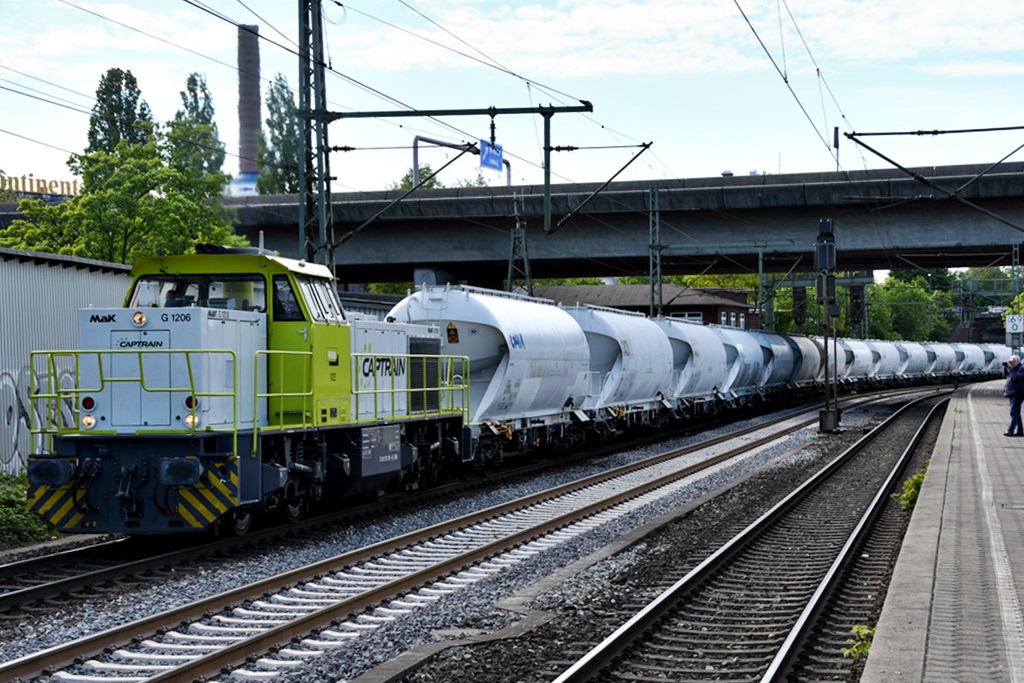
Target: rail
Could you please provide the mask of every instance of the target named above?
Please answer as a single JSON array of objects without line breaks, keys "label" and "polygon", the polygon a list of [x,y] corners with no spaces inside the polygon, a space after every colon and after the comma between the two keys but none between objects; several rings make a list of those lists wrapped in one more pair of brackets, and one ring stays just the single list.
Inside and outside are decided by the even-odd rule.
[{"label": "rail", "polygon": [[[626,653],[637,643],[646,642],[652,630],[674,613],[681,600],[713,577],[723,575],[725,565],[752,547],[754,543],[850,461],[870,442],[920,402],[935,399],[934,394],[908,403],[849,448],[690,571],[557,677],[553,683],[581,683],[611,675],[607,669],[626,659]],[[740,663],[744,680],[774,681],[787,679],[779,674],[795,657],[794,645],[806,634],[813,616],[820,611],[820,600],[829,586],[834,585],[839,569],[848,563],[850,555],[902,471],[912,449],[908,447],[894,462],[861,513],[846,542],[833,555],[823,579],[808,590],[814,571],[791,572],[781,580],[787,585],[784,592],[764,583],[748,590],[770,595],[797,595],[805,592],[806,606],[794,619],[795,625],[783,635],[779,633],[782,621],[778,615],[760,611],[754,625],[771,623],[777,645],[762,641],[751,649],[750,662],[762,660],[769,648],[779,648],[772,654],[771,671],[762,679],[749,663]],[[723,623],[729,623],[729,637],[739,642],[753,642],[759,640],[752,630],[738,633],[723,604],[719,609]],[[732,650],[733,660],[739,661],[744,654],[743,648],[737,647]],[[827,553],[809,553],[805,555],[814,562]],[[721,679],[737,671],[715,670]],[[675,672],[664,670],[666,680],[671,680]],[[783,608],[795,598],[777,601]],[[767,558],[768,550],[762,549],[754,553]],[[923,430],[919,429],[913,438],[916,444]],[[685,662],[688,667],[700,665],[694,660]],[[748,567],[737,573],[752,575]],[[759,608],[745,604],[743,608],[754,610]],[[934,409],[927,415],[930,420],[935,413]],[[685,634],[677,634],[678,638],[685,639]]]},{"label": "rail", "polygon": [[[545,500],[561,498],[573,491],[591,490],[598,482],[619,477],[736,437],[730,434],[643,461],[634,462],[617,469],[504,503],[386,541],[244,586],[126,624],[8,662],[0,664],[0,678],[7,680],[53,674],[54,670],[128,645],[140,635],[175,629],[177,625],[200,620],[223,609],[230,609],[252,597],[306,583],[387,554],[405,549],[422,539],[436,539],[496,516],[533,506]],[[385,585],[378,586],[348,600],[325,606],[318,611],[310,610],[283,624],[267,619],[267,629],[232,642],[227,648],[206,655],[198,654],[187,671],[177,670],[153,674],[152,681],[196,680],[201,676],[212,677],[223,674],[225,666],[238,666],[248,657],[338,620],[384,602],[397,592],[408,591],[435,576],[450,574],[479,558],[493,556],[499,549],[498,543],[489,543],[436,567]],[[623,486],[612,498],[573,503],[574,512],[595,511],[634,497],[643,491],[655,490],[671,480],[728,459],[737,452],[719,453],[709,460],[684,467],[670,465],[641,485],[640,491]],[[509,543],[519,543],[567,524],[564,519],[533,520],[536,526],[519,529]],[[780,436],[776,432],[747,443],[737,453],[771,441]],[[763,430],[770,422],[749,427],[744,433]],[[817,421],[816,406],[814,416],[798,423],[804,427]],[[779,422],[799,419],[798,415],[786,415]],[[800,427],[786,426],[786,433]],[[859,398],[850,403],[858,403],[865,399]]]}]

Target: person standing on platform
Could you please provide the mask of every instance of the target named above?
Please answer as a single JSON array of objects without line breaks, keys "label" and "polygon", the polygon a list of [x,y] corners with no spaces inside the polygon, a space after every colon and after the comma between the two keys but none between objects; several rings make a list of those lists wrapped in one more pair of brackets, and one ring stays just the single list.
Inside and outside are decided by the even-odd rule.
[{"label": "person standing on platform", "polygon": [[1024,424],[1022,424],[1021,409],[1024,398],[1024,368],[1018,355],[1012,355],[1006,367],[1006,387],[1003,393],[1010,398],[1010,425],[1004,436],[1019,437],[1024,436]]}]

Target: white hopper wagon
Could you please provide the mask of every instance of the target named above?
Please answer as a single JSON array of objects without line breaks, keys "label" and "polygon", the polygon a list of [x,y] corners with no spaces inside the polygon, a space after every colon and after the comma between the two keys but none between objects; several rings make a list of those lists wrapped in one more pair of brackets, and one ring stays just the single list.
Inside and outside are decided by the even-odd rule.
[{"label": "white hopper wagon", "polygon": [[529,426],[542,426],[571,422],[575,409],[581,408],[587,399],[590,350],[583,332],[567,312],[549,301],[520,295],[465,286],[424,287],[396,305],[389,314],[389,319],[401,322],[433,323],[442,330],[442,354],[468,357],[470,370],[470,424],[478,434],[481,426],[497,431],[499,426],[504,432]]},{"label": "white hopper wagon", "polygon": [[641,314],[601,307],[577,305],[566,309],[583,331],[590,349],[591,388],[589,401],[584,408],[597,411],[608,411],[621,417],[659,409],[669,405],[665,399],[670,395],[673,364],[671,347],[667,338],[658,325]]},{"label": "white hopper wagon", "polygon": [[763,372],[762,367],[763,357],[760,345],[753,335],[741,329],[717,326],[709,326],[719,337],[726,348],[727,362],[727,379],[720,391],[727,400],[748,397],[757,393],[757,385]]},{"label": "white hopper wagon", "polygon": [[656,322],[668,338],[673,353],[673,375],[671,396],[674,400],[699,404],[713,400],[728,378],[727,371],[726,349],[720,337],[710,328],[700,324],[680,319],[660,318]]}]

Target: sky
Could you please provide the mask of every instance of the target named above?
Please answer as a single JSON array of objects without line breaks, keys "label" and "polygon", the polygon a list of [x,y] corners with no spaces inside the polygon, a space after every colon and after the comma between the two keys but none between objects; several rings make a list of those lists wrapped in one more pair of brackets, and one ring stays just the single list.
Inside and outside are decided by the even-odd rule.
[{"label": "sky", "polygon": [[[949,0],[365,0],[323,2],[324,29],[330,69],[326,79],[328,107],[337,112],[388,112],[400,110],[566,107],[592,102],[593,113],[556,113],[551,119],[551,145],[578,149],[551,153],[552,182],[572,183],[700,177],[892,168],[891,164],[841,134],[971,130],[1024,126],[1024,50],[1020,39],[1024,6],[1019,0],[988,0],[980,5]],[[131,70],[157,122],[174,119],[189,73],[203,73],[212,95],[218,129],[228,153],[225,172],[238,174],[237,24],[259,25],[263,93],[277,73],[296,88],[298,2],[285,0],[0,0],[0,169],[9,176],[71,180],[67,157],[84,151],[96,87],[108,68]],[[491,137],[489,116],[442,117],[342,119],[329,125],[330,144],[357,149],[331,154],[334,192],[375,191],[398,181],[411,167],[416,136],[458,144]],[[1023,159],[1024,130],[915,136],[897,135],[862,139],[898,164],[915,167]],[[513,185],[542,183],[543,118],[529,112],[495,117],[495,142],[503,146]],[[448,187],[481,175],[490,186],[506,184],[506,173],[479,169],[479,158],[465,155],[438,176]],[[438,169],[459,152],[420,141],[419,160]],[[839,149],[832,147],[834,127],[840,128]]]}]

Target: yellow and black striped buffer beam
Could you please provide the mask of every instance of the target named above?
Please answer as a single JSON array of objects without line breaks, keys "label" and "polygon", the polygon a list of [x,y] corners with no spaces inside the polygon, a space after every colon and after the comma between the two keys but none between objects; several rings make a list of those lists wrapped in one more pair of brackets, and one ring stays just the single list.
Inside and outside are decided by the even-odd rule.
[{"label": "yellow and black striped buffer beam", "polygon": [[232,466],[227,477],[223,477],[211,469],[206,469],[200,482],[196,485],[176,487],[179,501],[177,510],[188,525],[198,529],[208,526],[238,505],[238,476],[237,467]]},{"label": "yellow and black striped buffer beam", "polygon": [[45,486],[29,486],[27,497],[27,504],[28,508],[38,514],[51,524],[59,529],[68,530],[77,528],[85,517],[87,492],[79,486],[77,481],[73,481],[68,484],[57,488]]}]

